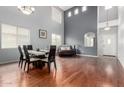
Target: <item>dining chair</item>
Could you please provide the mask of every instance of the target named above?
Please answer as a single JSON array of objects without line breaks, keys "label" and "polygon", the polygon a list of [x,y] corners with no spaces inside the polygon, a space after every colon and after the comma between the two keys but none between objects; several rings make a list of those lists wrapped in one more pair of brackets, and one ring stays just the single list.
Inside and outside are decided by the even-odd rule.
[{"label": "dining chair", "polygon": [[24,72],[27,64],[28,65],[27,70],[27,74],[29,71],[29,66],[31,63],[34,64],[42,60],[38,58],[33,58],[29,56],[28,50],[25,44],[23,47],[26,59],[24,67]]},{"label": "dining chair", "polygon": [[31,45],[27,45],[27,49],[29,50],[33,50],[33,46]]},{"label": "dining chair", "polygon": [[19,44],[18,48],[20,55],[18,66],[20,66],[21,63],[21,69],[23,65],[23,61],[25,61],[26,60],[23,53],[21,46]]},{"label": "dining chair", "polygon": [[49,53],[48,58],[42,59],[42,62],[47,63],[49,74],[50,72],[51,63],[53,62],[54,64],[55,69],[57,70],[56,63],[56,58],[55,60],[56,52],[56,46],[52,45],[51,44]]}]

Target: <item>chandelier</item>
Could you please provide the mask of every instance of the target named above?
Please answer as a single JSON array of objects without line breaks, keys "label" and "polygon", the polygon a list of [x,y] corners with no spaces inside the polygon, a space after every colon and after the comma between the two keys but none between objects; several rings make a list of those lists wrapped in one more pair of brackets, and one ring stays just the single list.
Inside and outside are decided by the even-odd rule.
[{"label": "chandelier", "polygon": [[18,9],[24,14],[28,15],[32,14],[35,10],[35,8],[31,6],[18,6]]}]

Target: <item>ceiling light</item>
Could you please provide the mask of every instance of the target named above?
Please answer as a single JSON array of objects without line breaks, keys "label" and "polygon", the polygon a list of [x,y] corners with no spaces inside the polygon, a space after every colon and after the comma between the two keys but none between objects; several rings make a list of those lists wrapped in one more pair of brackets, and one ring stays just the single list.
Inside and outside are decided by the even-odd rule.
[{"label": "ceiling light", "polygon": [[111,6],[105,6],[105,10],[111,9],[113,7]]},{"label": "ceiling light", "polygon": [[23,13],[27,15],[28,15],[32,14],[35,10],[35,8],[31,6],[18,6],[18,9]]},{"label": "ceiling light", "polygon": [[82,12],[85,12],[87,10],[87,6],[83,6],[82,8]]}]

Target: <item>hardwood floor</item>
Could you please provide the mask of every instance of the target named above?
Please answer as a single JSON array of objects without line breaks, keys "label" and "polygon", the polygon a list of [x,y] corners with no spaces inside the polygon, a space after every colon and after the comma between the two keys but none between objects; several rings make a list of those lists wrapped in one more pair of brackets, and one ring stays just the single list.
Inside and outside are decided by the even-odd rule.
[{"label": "hardwood floor", "polygon": [[82,57],[77,56],[75,57],[69,57],[63,58],[57,57],[56,59],[57,67],[57,71],[54,70],[54,65],[52,64],[51,72],[49,75],[48,70],[46,65],[43,69],[38,69],[34,68],[30,70],[28,74],[24,72],[19,68],[17,63],[2,65],[0,67],[0,86],[3,87],[15,87],[13,86],[22,87],[52,87],[56,86],[61,87],[92,87],[115,86],[124,86],[124,70],[121,65],[120,62],[118,62],[116,58],[112,57],[98,57],[100,58]]}]

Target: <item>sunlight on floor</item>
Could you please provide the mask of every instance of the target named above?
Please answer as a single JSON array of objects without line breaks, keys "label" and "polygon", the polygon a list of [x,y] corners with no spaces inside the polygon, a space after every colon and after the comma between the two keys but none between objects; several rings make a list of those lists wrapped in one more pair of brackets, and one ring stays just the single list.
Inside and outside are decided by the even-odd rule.
[{"label": "sunlight on floor", "polygon": [[53,73],[53,77],[56,81],[56,84],[59,85],[61,81],[63,75],[62,74],[62,66],[59,64],[57,64],[57,72],[55,69]]},{"label": "sunlight on floor", "polygon": [[108,83],[105,83],[101,86],[104,87],[112,87],[112,85]]},{"label": "sunlight on floor", "polygon": [[113,70],[111,65],[108,65],[105,69],[105,70],[108,75],[112,75],[113,74]]}]

